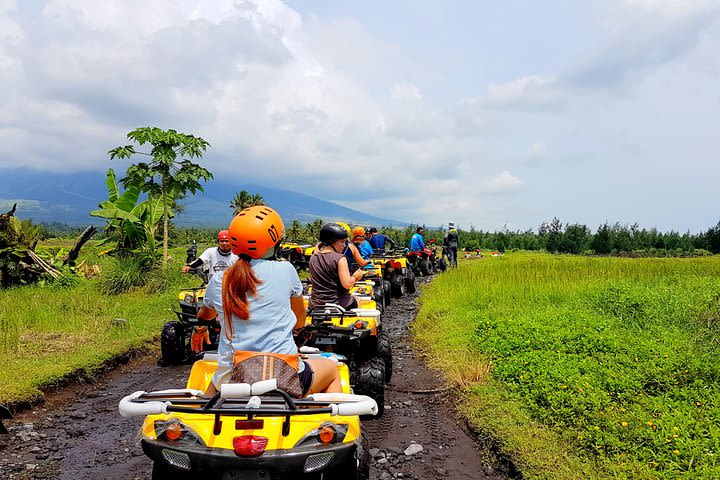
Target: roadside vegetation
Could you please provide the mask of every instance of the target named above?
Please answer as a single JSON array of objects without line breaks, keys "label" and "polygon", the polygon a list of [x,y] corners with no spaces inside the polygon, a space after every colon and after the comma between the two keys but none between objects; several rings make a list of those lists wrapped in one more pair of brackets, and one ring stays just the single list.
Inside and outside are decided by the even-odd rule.
[{"label": "roadside vegetation", "polygon": [[720,478],[720,425],[720,363],[718,337],[720,325],[720,258],[686,259],[640,259],[563,256],[529,253],[516,253],[468,262],[442,275],[424,288],[419,316],[414,325],[414,334],[428,354],[428,358],[465,392],[462,410],[481,434],[497,441],[500,449],[512,459],[525,478],[573,479],[578,478]]},{"label": "roadside vegetation", "polygon": [[[29,286],[5,289],[0,296],[0,372],[0,404],[11,405],[37,401],[43,398],[42,391],[65,382],[69,378],[90,378],[103,368],[103,364],[134,349],[156,349],[153,339],[157,337],[164,322],[175,317],[170,308],[177,302],[177,292],[181,286],[196,286],[198,280],[178,272],[184,257],[184,249],[172,250],[173,256],[168,266],[145,275],[141,285],[121,294],[109,295],[103,292],[102,283],[108,281],[108,273],[117,268],[117,259],[105,255],[97,256],[100,247],[86,246],[84,258],[100,264],[105,274],[93,279],[78,278],[74,281],[48,281]],[[45,248],[54,251],[66,251],[61,242],[49,242]]]}]

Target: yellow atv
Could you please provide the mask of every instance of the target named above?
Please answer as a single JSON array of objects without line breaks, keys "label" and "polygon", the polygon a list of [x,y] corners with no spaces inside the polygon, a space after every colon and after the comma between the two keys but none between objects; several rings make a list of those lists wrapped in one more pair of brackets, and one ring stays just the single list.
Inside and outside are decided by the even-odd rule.
[{"label": "yellow atv", "polygon": [[374,254],[372,258],[373,263],[379,266],[382,273],[382,278],[389,282],[390,297],[399,298],[405,293],[413,293],[416,291],[415,278],[415,274],[412,269],[405,254],[401,252],[385,251]]},{"label": "yellow atv", "polygon": [[209,323],[204,320],[201,325],[196,316],[202,304],[208,279],[207,273],[201,269],[191,269],[189,273],[197,275],[203,280],[199,287],[180,290],[178,297],[179,309],[173,309],[177,316],[177,320],[167,322],[163,325],[160,338],[161,350],[161,363],[165,365],[176,365],[195,360],[197,355],[192,352],[190,346],[190,337],[195,326],[207,326],[211,345],[206,345],[206,350],[216,350],[220,331],[220,324],[216,319]]},{"label": "yellow atv", "polygon": [[[202,396],[217,367],[216,354],[206,354],[204,359],[195,362],[185,389],[150,392],[138,391],[120,400],[119,409],[123,417],[145,417],[140,433],[142,450],[153,460],[152,480],[209,478],[266,480],[311,478],[368,480],[370,459],[367,442],[362,433],[359,415],[376,415],[378,406],[370,397],[351,394],[348,369],[340,356],[330,355],[338,364],[343,393],[318,393],[296,400],[278,388],[275,378],[255,383],[232,383],[222,385],[219,392],[211,398]],[[315,352],[304,357],[319,356]]]},{"label": "yellow atv", "polygon": [[[354,295],[358,301],[360,308],[349,310],[334,304],[328,304],[309,309],[306,324],[296,335],[296,342],[300,347],[309,346],[328,352],[339,353],[347,358],[351,374],[351,383],[356,393],[367,395],[377,402],[379,416],[384,412],[384,403],[385,383],[390,381],[392,376],[392,354],[390,337],[382,328],[380,311],[375,308],[375,301],[369,296],[357,291]],[[308,298],[306,295],[306,307]]]},{"label": "yellow atv", "polygon": [[307,269],[309,260],[309,256],[305,254],[306,249],[313,247],[308,244],[304,244],[294,241],[286,241],[281,246],[278,253],[278,256],[290,262],[298,271],[300,270]]}]

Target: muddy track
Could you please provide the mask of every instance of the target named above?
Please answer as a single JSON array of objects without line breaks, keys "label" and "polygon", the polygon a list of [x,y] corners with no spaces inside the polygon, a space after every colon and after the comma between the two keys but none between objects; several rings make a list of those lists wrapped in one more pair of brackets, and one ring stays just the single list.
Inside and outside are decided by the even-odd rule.
[{"label": "muddy track", "polygon": [[[48,396],[46,403],[6,422],[11,434],[0,436],[0,479],[105,479],[109,480],[150,479],[151,464],[141,451],[137,434],[140,423],[139,419],[122,419],[116,408],[121,397],[135,391],[177,387],[184,384],[190,369],[188,365],[169,368],[158,367],[155,357],[143,357],[106,374],[93,383],[68,387]],[[417,312],[414,296],[409,295],[393,302],[384,315],[384,327],[393,338],[394,374],[386,392],[386,411],[383,417],[365,422],[363,426],[369,439],[372,456],[371,478],[384,480],[392,478],[433,479],[505,479],[505,475],[493,469],[492,455],[480,450],[462,422],[456,419],[451,394],[444,390],[442,379],[419,360],[413,351],[407,328]],[[430,390],[430,393],[409,393]]]}]

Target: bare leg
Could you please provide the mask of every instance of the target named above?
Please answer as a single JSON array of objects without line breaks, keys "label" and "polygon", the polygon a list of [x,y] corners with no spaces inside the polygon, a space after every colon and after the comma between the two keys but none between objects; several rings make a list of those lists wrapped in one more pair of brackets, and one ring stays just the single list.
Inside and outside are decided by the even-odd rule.
[{"label": "bare leg", "polygon": [[217,390],[215,386],[211,380],[205,393],[206,398],[207,397],[211,397],[214,396],[217,392]]},{"label": "bare leg", "polygon": [[304,360],[309,363],[313,370],[313,382],[308,393],[317,393],[321,392],[328,393],[341,393],[342,391],[340,378],[336,363],[332,360],[321,358],[314,358]]}]

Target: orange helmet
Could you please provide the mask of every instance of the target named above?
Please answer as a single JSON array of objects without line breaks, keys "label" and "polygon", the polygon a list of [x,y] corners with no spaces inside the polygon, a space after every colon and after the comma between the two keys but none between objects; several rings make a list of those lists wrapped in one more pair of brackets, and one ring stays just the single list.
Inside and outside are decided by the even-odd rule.
[{"label": "orange helmet", "polygon": [[353,229],[353,238],[360,237],[364,237],[365,235],[365,230],[362,226],[358,226]]},{"label": "orange helmet", "polygon": [[232,221],[229,227],[230,244],[232,252],[237,255],[247,255],[253,259],[270,258],[275,252],[275,248],[281,241],[284,230],[284,224],[278,213],[272,208],[265,206],[252,206],[241,211]]},{"label": "orange helmet", "polygon": [[220,230],[218,234],[218,241],[223,240],[230,240],[229,234],[228,230]]}]

